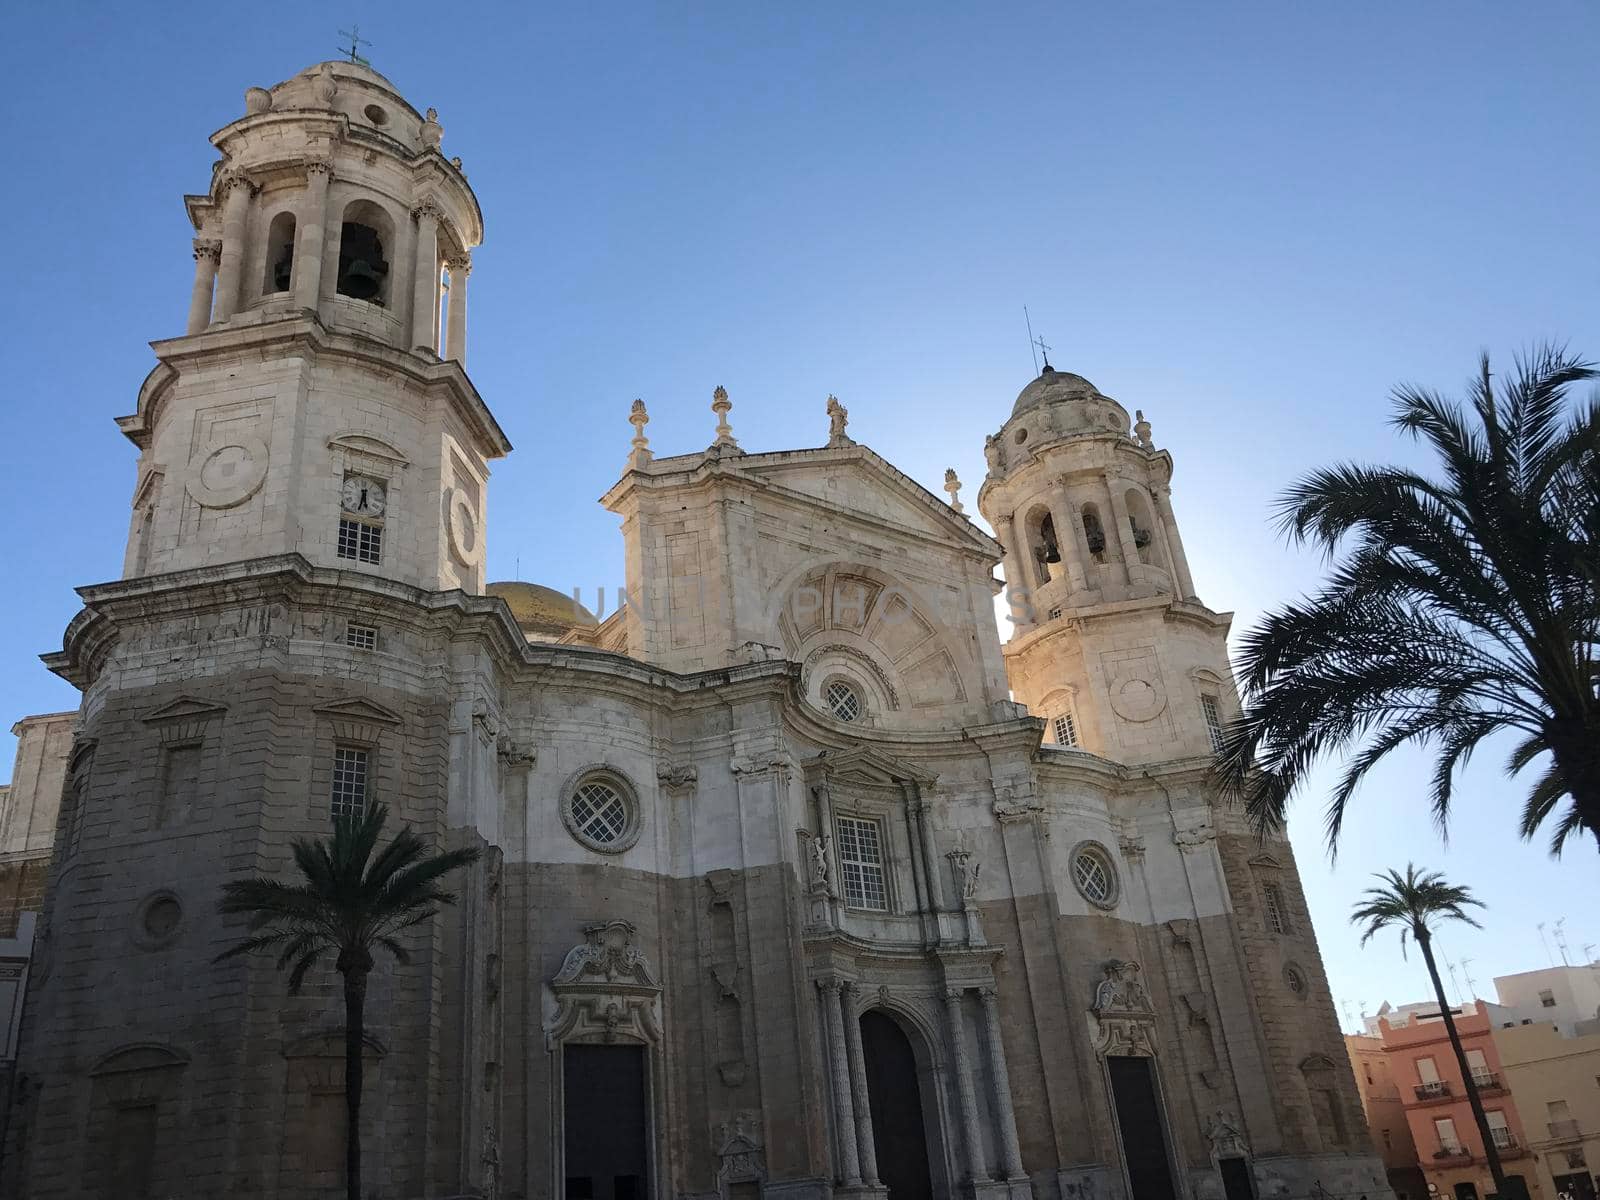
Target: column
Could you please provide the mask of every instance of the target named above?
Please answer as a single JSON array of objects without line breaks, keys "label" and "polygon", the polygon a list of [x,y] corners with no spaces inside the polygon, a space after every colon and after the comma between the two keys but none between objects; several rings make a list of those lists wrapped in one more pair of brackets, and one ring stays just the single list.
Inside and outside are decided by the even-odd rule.
[{"label": "column", "polygon": [[217,273],[221,247],[219,242],[197,239],[193,242],[193,252],[196,265],[186,328],[186,334],[191,335],[203,332],[210,323],[213,299],[213,289]]},{"label": "column", "polygon": [[848,1187],[860,1187],[862,1183],[858,1153],[857,1131],[849,1073],[841,1006],[841,984],[837,979],[818,980],[829,1036],[830,1074],[834,1101],[836,1132],[835,1142],[839,1160],[837,1164],[841,1185]]},{"label": "column", "polygon": [[984,1015],[989,1073],[994,1089],[994,1107],[1000,1128],[1002,1174],[1007,1179],[1023,1178],[1023,1172],[1008,1073],[1001,1036],[1001,1028],[996,989],[985,987],[979,993]]},{"label": "column", "polygon": [[436,306],[439,287],[439,268],[437,244],[438,209],[429,201],[418,207],[413,214],[417,222],[413,287],[412,320],[412,346],[414,350],[432,355],[436,352],[437,338]]},{"label": "column", "polygon": [[1152,489],[1157,511],[1176,573],[1175,585],[1182,598],[1195,598],[1195,592],[1192,578],[1170,501],[1170,488],[1165,485],[1158,485]]},{"label": "column", "polygon": [[843,1007],[842,1017],[846,1038],[860,1167],[864,1182],[869,1186],[879,1186],[881,1182],[878,1173],[875,1145],[858,1014],[859,987],[854,982],[844,984],[841,992]]},{"label": "column", "polygon": [[324,257],[327,201],[331,172],[330,163],[313,162],[307,165],[307,186],[299,216],[294,261],[294,301],[297,308],[304,310],[316,310],[319,306]]},{"label": "column", "polygon": [[1055,527],[1058,548],[1069,584],[1073,590],[1082,590],[1086,587],[1085,556],[1080,552],[1081,522],[1076,519],[1074,510],[1066,494],[1065,478],[1056,482],[1057,491],[1049,497],[1049,505]]},{"label": "column", "polygon": [[449,280],[446,351],[445,357],[456,361],[464,368],[466,364],[467,283],[471,268],[470,256],[465,254],[448,260]]},{"label": "column", "polygon": [[1121,549],[1128,580],[1130,584],[1142,582],[1144,578],[1141,561],[1129,521],[1129,514],[1119,480],[1108,476],[1106,481],[1112,518]]},{"label": "column", "polygon": [[1035,624],[1032,604],[1031,587],[1022,569],[1021,556],[1013,539],[1013,520],[1008,517],[997,517],[994,522],[996,534],[1003,550],[1003,562],[1005,575],[1007,605],[1015,626],[1020,631],[1025,630]]},{"label": "column", "polygon": [[908,789],[921,841],[921,849],[928,894],[927,900],[930,912],[937,913],[950,910],[944,901],[944,891],[932,826],[929,804],[921,797],[919,785],[910,781]]},{"label": "column", "polygon": [[965,1162],[969,1178],[975,1182],[989,1181],[990,1177],[982,1162],[982,1140],[974,1085],[966,1040],[962,1010],[962,990],[951,988],[944,993],[948,1032],[952,1050],[960,1103]]},{"label": "column", "polygon": [[232,175],[222,184],[225,193],[219,270],[212,314],[215,321],[226,321],[237,311],[240,295],[249,201],[255,187],[241,175]]}]

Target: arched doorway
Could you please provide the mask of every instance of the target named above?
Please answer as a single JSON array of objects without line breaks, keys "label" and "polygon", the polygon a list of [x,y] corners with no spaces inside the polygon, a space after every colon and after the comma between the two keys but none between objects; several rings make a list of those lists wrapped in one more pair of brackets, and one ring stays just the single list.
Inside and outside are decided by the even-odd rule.
[{"label": "arched doorway", "polygon": [[894,1019],[882,1011],[873,1010],[861,1014],[860,1031],[877,1165],[881,1181],[889,1190],[889,1200],[931,1200],[933,1192],[926,1130],[917,1059],[909,1038]]}]

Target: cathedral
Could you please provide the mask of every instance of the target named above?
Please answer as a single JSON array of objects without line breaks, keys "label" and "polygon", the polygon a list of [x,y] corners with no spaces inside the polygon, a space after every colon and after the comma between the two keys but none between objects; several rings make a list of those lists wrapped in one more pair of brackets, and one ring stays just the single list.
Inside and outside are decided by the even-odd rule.
[{"label": "cathedral", "polygon": [[[196,237],[186,327],[152,346],[157,360],[118,427],[138,452],[122,578],[89,585],[48,667],[82,691],[78,713],[54,721],[60,797],[28,973],[0,1193],[26,1199],[343,1195],[343,1004],[331,967],[292,996],[270,956],[212,962],[244,929],[217,911],[221,885],[254,872],[291,876],[290,840],[327,834],[330,817],[380,801],[439,847],[480,847],[480,861],[454,878],[460,902],[408,933],[409,965],[381,960],[368,995],[363,1131],[367,1187],[384,1200],[496,1197],[521,1200],[1234,1200],[1384,1194],[1289,843],[1257,836],[1208,787],[1209,755],[1238,705],[1225,648],[1229,619],[1196,596],[1169,490],[1174,461],[1144,420],[1079,376],[1046,366],[996,418],[973,521],[951,472],[939,497],[851,437],[846,409],[830,399],[826,445],[769,451],[739,444],[721,387],[704,449],[658,455],[636,402],[631,451],[601,502],[621,523],[625,602],[602,620],[556,589],[485,580],[490,465],[512,447],[468,373],[468,281],[485,220],[433,109],[420,112],[365,63],[327,62],[245,96],[244,113],[216,133],[210,182],[183,200]],[[999,568],[1013,635],[998,635]]]}]

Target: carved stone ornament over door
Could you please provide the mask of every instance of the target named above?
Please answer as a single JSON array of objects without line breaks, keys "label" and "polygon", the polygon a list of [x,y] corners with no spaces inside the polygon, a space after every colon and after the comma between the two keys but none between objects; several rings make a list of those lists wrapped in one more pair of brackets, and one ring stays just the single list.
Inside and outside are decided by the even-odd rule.
[{"label": "carved stone ornament over door", "polygon": [[649,968],[642,951],[634,943],[635,927],[621,919],[585,926],[585,941],[568,952],[550,987],[558,1002],[557,1015],[547,1031],[547,1045],[552,1049],[560,1042],[578,1040],[612,1042],[621,1039],[657,1044],[660,1039],[658,1008],[661,988]]},{"label": "carved stone ornament over door", "polygon": [[1148,992],[1139,977],[1140,965],[1132,961],[1110,960],[1103,966],[1104,978],[1097,986],[1092,1011],[1095,1020],[1096,1050],[1099,1055],[1153,1056],[1155,1014]]}]

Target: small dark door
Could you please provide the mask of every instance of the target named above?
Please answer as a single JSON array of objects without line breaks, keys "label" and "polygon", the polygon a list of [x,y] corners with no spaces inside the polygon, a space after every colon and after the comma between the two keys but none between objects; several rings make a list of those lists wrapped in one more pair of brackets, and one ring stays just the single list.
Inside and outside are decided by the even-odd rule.
[{"label": "small dark door", "polygon": [[563,1048],[563,1112],[565,1155],[565,1200],[648,1200],[649,1156],[644,1047],[635,1045],[578,1045]]},{"label": "small dark door", "polygon": [[[931,1200],[932,1191],[925,1129],[914,1050],[904,1032],[892,1018],[882,1012],[868,1011],[859,1020],[877,1165],[881,1181],[887,1186],[890,1200]],[[845,1136],[853,1136],[853,1131],[845,1131]]]},{"label": "small dark door", "polygon": [[1250,1169],[1247,1160],[1241,1157],[1228,1157],[1217,1160],[1223,1184],[1226,1200],[1255,1200]]},{"label": "small dark door", "polygon": [[1454,1193],[1456,1200],[1478,1200],[1478,1194],[1475,1185],[1470,1182],[1461,1182],[1454,1185]]},{"label": "small dark door", "polygon": [[1564,1194],[1571,1197],[1571,1200],[1596,1200],[1596,1190],[1593,1178],[1588,1173],[1571,1173],[1569,1174],[1558,1174],[1553,1177],[1558,1196]]},{"label": "small dark door", "polygon": [[1115,1107],[1133,1200],[1176,1200],[1164,1129],[1151,1062],[1148,1058],[1114,1056],[1107,1059]]}]

